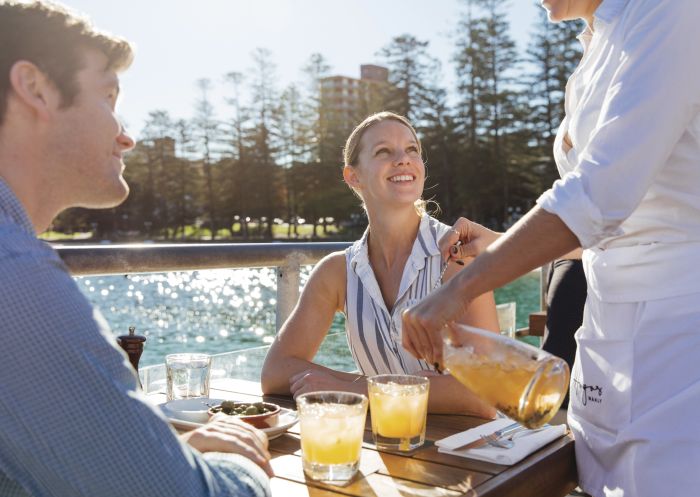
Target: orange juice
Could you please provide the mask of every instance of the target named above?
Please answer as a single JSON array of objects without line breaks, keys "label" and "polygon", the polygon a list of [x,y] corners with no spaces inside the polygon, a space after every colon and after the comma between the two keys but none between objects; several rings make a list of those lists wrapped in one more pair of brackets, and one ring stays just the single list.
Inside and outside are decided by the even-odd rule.
[{"label": "orange juice", "polygon": [[325,391],[303,394],[296,398],[299,415],[302,453],[302,463],[305,474],[311,479],[336,483],[340,483],[350,480],[358,471],[368,403],[366,396],[348,392]]},{"label": "orange juice", "polygon": [[445,347],[445,364],[453,376],[483,400],[513,419],[530,428],[537,428],[548,422],[556,413],[564,397],[569,379],[568,368],[562,369],[561,360],[550,355],[552,360],[524,360],[521,354],[515,353],[501,352],[496,359],[491,355],[477,355],[471,348],[455,348]]},{"label": "orange juice", "polygon": [[426,378],[407,375],[382,375],[368,378],[368,390],[371,414],[372,431],[377,447],[383,449],[407,451],[420,446],[424,442],[429,389],[429,382]]},{"label": "orange juice", "polygon": [[353,463],[359,460],[365,423],[365,414],[355,415],[341,406],[333,409],[325,409],[316,416],[304,416],[301,420],[301,445],[304,458],[311,463],[334,465]]},{"label": "orange juice", "polygon": [[389,393],[371,392],[370,395],[372,428],[380,435],[385,437],[410,438],[417,436],[424,431],[427,411],[428,392],[418,392],[412,395],[408,394],[393,395]]}]

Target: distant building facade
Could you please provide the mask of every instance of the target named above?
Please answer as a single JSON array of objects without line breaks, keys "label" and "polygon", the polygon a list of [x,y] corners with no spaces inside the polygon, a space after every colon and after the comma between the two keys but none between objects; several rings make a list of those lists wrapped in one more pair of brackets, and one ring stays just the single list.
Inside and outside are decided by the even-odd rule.
[{"label": "distant building facade", "polygon": [[389,70],[381,66],[369,64],[360,66],[360,78],[355,78],[339,75],[327,77],[321,80],[321,100],[322,118],[329,127],[347,133],[369,114],[384,110],[389,94],[393,87],[389,82]]}]

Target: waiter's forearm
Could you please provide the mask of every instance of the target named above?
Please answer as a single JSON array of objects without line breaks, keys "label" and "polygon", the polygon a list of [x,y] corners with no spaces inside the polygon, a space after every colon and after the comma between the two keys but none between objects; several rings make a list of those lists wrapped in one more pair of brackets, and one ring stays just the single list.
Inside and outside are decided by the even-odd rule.
[{"label": "waiter's forearm", "polygon": [[493,290],[542,265],[580,246],[578,239],[559,217],[536,206],[484,252],[474,260],[475,261],[448,282],[449,288],[467,300],[471,300],[485,292]]}]

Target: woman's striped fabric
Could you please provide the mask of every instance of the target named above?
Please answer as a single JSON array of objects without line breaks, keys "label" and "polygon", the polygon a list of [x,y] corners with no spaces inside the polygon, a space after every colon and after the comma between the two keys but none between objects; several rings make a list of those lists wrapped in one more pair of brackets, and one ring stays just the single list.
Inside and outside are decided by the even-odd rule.
[{"label": "woman's striped fabric", "polygon": [[412,251],[405,265],[396,302],[391,312],[387,309],[369,260],[367,244],[369,227],[362,237],[346,250],[347,287],[345,308],[347,337],[350,349],[358,369],[365,375],[410,373],[434,369],[424,361],[415,359],[401,345],[401,314],[403,310],[415,304],[429,294],[438,285],[443,263],[437,241],[452,228],[427,215],[423,215]]}]

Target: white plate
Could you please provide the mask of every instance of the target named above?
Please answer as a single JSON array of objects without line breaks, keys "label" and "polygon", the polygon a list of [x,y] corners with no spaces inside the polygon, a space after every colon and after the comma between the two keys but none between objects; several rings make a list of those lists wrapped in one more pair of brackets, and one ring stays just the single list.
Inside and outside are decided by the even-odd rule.
[{"label": "white plate", "polygon": [[[168,419],[171,424],[177,429],[184,430],[191,430],[201,427],[208,419],[208,408],[207,404],[215,405],[223,402],[219,399],[182,399],[184,400],[172,401],[165,404],[161,405],[161,409]],[[281,408],[277,426],[260,429],[266,433],[269,439],[273,439],[278,437],[284,433],[298,421],[298,416],[296,411],[289,409]],[[201,410],[199,407],[203,403],[205,407],[204,411],[204,417],[201,417]]]},{"label": "white plate", "polygon": [[222,399],[196,398],[184,399],[173,400],[161,405],[161,409],[167,418],[196,423],[205,423],[209,420],[208,410],[210,406],[216,405],[221,403]]}]

